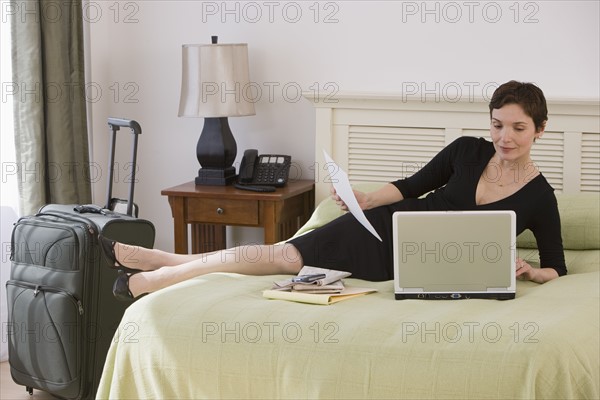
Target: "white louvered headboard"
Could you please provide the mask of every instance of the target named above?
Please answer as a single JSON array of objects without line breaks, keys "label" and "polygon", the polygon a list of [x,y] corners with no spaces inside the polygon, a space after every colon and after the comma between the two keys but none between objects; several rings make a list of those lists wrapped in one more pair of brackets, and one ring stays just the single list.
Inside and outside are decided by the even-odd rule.
[{"label": "white louvered headboard", "polygon": [[[419,169],[447,144],[460,136],[480,136],[489,139],[490,120],[487,100],[475,99],[454,102],[409,100],[402,96],[369,94],[339,94],[325,98],[317,98],[311,93],[304,96],[314,104],[316,115],[316,202],[320,201],[329,194],[328,172],[321,152],[324,148],[348,174],[352,183],[375,182],[387,182],[411,175]],[[567,193],[590,191],[600,192],[600,102],[583,100],[548,100],[549,119],[544,136],[536,142],[532,150],[532,157],[542,172],[557,191]]]}]

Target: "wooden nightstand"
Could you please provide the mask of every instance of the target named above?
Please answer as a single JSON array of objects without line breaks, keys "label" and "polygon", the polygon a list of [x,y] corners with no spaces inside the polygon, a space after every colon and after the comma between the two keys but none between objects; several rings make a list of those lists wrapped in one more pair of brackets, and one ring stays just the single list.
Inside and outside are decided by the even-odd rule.
[{"label": "wooden nightstand", "polygon": [[175,253],[188,254],[188,224],[192,224],[192,253],[202,253],[226,248],[226,236],[225,229],[226,225],[237,226],[264,227],[264,244],[273,244],[290,237],[308,220],[314,208],[314,182],[310,180],[298,180],[289,183],[284,187],[268,193],[239,190],[232,186],[201,186],[191,182],[163,190],[161,194],[167,196],[171,207],[174,223]]}]

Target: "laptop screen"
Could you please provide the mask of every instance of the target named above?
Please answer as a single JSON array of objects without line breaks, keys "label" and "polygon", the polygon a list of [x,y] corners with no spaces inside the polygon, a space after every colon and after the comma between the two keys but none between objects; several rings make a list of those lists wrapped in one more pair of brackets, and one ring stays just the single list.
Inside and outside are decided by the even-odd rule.
[{"label": "laptop screen", "polygon": [[511,211],[464,211],[460,212],[398,212],[393,215],[394,239],[394,261],[396,289],[405,292],[484,292],[514,288],[514,262],[516,254],[515,223],[515,214]]}]

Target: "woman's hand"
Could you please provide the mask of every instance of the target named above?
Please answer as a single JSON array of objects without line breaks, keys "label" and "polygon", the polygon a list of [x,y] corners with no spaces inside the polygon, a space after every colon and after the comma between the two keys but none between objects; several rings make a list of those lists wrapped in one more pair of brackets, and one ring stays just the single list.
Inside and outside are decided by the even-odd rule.
[{"label": "woman's hand", "polygon": [[[367,211],[369,202],[368,201],[368,194],[357,190],[353,190],[353,192],[361,209]],[[335,189],[333,186],[330,187],[331,197],[342,210],[348,211],[348,207],[338,194],[337,194]]]},{"label": "woman's hand", "polygon": [[529,264],[521,258],[517,258],[515,263],[516,273],[516,278],[522,280],[533,280],[535,273],[534,268]]},{"label": "woman's hand", "polygon": [[538,283],[544,283],[550,280],[554,279],[558,277],[558,273],[552,268],[535,268],[522,259],[517,257],[515,266],[516,270],[516,278],[520,280],[527,280],[532,281]]},{"label": "woman's hand", "polygon": [[[363,210],[367,210],[401,201],[403,198],[402,193],[392,184],[388,183],[379,189],[372,192],[367,193],[356,190],[352,190],[362,211]],[[342,209],[346,211],[348,210],[347,206],[337,194],[334,187],[330,186],[331,197]]]}]

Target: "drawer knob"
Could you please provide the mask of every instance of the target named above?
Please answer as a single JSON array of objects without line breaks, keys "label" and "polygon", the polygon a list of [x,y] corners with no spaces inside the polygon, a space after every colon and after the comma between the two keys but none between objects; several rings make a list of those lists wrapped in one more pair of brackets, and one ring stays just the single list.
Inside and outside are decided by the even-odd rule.
[{"label": "drawer knob", "polygon": [[217,213],[217,214],[221,215],[221,214],[225,213],[224,212],[223,208],[220,207],[216,209]]}]

